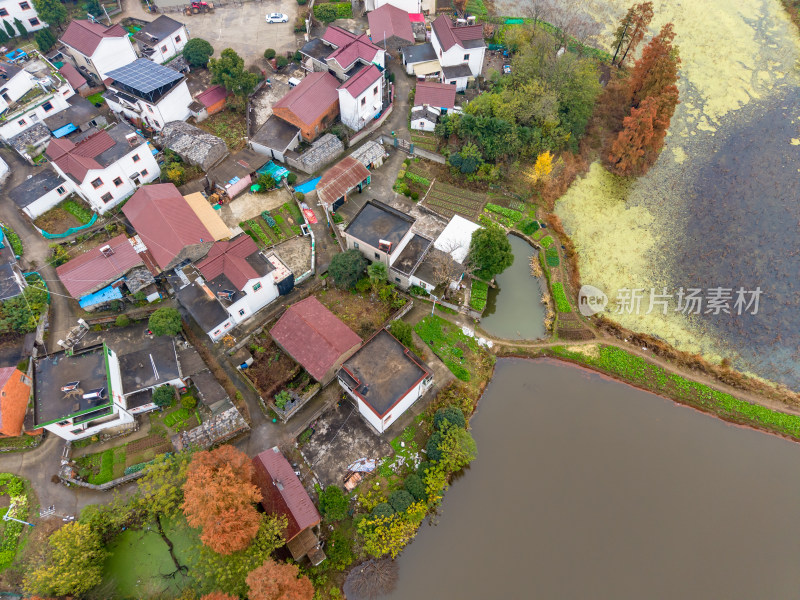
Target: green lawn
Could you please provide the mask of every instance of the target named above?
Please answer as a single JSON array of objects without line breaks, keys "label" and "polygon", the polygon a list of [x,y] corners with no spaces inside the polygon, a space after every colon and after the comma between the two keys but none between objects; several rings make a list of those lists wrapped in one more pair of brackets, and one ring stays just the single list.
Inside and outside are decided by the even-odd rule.
[{"label": "green lawn", "polygon": [[463,381],[469,381],[473,371],[472,355],[477,355],[481,351],[475,339],[463,333],[459,327],[436,315],[425,317],[415,326],[415,330],[423,340],[444,363],[457,378]]}]

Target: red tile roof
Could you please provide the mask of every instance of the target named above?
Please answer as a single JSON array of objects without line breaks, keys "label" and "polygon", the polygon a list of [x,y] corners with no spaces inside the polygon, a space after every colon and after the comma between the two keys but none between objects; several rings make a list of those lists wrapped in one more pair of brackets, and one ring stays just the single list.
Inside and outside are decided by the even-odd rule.
[{"label": "red tile roof", "polygon": [[73,89],[77,89],[87,83],[86,79],[83,76],[71,63],[66,63],[58,70],[67,80]]},{"label": "red tile roof", "polygon": [[464,47],[463,41],[471,40],[483,40],[483,24],[456,27],[453,23],[451,18],[443,14],[433,21],[432,28],[443,50],[446,51],[457,44]]},{"label": "red tile roof", "polygon": [[320,201],[330,205],[343,196],[361,182],[370,176],[368,169],[358,160],[351,156],[347,156],[328,170],[321,178],[316,189]]},{"label": "red tile roof", "polygon": [[[143,264],[142,258],[135,250],[124,233],[110,240],[107,244],[98,246],[60,266],[56,270],[58,276],[72,297],[77,299],[86,294],[97,290],[122,276],[134,267]],[[106,245],[111,247],[113,254],[106,256],[99,250]]]},{"label": "red tile roof", "polygon": [[261,277],[258,273],[245,259],[259,251],[251,236],[244,234],[231,241],[218,241],[211,248],[206,258],[196,265],[201,274],[209,281],[224,273],[227,278],[241,291],[249,280]]},{"label": "red tile roof", "polygon": [[352,97],[356,98],[382,77],[380,70],[374,65],[370,65],[368,68],[362,69],[355,75],[342,84],[339,89],[347,90]]},{"label": "red tile roof", "polygon": [[443,108],[452,109],[455,105],[456,87],[453,85],[427,81],[425,82],[417,82],[413,103],[415,107],[427,105],[438,108]]},{"label": "red tile roof", "polygon": [[255,484],[259,487],[262,493],[262,499],[261,503],[266,512],[273,514],[282,514],[287,516],[288,524],[284,537],[287,542],[291,540],[304,530],[315,526],[320,523],[321,519],[320,515],[304,487],[296,475],[292,466],[276,446],[261,453],[253,458]]},{"label": "red tile roof", "polygon": [[368,13],[368,19],[371,38],[374,43],[379,44],[383,42],[385,38],[389,38],[394,36],[412,43],[415,41],[411,25],[411,21],[408,13],[390,4],[386,4]]},{"label": "red tile roof", "polygon": [[92,56],[99,45],[103,38],[118,38],[125,37],[129,34],[123,27],[117,24],[111,27],[107,27],[99,23],[91,22],[87,20],[73,20],[69,24],[66,30],[60,39],[64,43],[70,46],[85,56]]},{"label": "red tile roof", "polygon": [[285,108],[292,112],[299,120],[308,125],[313,124],[319,117],[327,112],[332,104],[338,103],[338,82],[334,76],[327,72],[315,72],[309,74],[295,87],[275,104],[272,108]]},{"label": "red tile roof", "polygon": [[373,61],[375,57],[381,49],[374,44],[365,33],[353,41],[343,46],[341,46],[328,56],[329,59],[334,59],[344,69],[348,69],[356,60],[361,59],[368,63]]},{"label": "red tile roof", "polygon": [[359,346],[362,340],[344,323],[329,310],[313,295],[289,307],[269,332],[275,340],[279,344],[318,381],[322,380],[326,374],[346,352]]},{"label": "red tile roof", "polygon": [[336,26],[328,26],[322,37],[323,40],[337,47],[341,47],[355,40],[358,36],[348,31]]},{"label": "red tile roof", "polygon": [[172,183],[143,186],[138,189],[123,207],[123,212],[152,254],[157,264],[163,269],[187,246],[204,242],[213,242],[214,238],[177,189]]},{"label": "red tile roof", "polygon": [[46,154],[61,170],[82,182],[89,170],[104,168],[95,159],[98,155],[114,146],[116,142],[106,131],[99,131],[76,144],[64,138],[53,139],[47,147]]},{"label": "red tile roof", "polygon": [[23,373],[14,367],[0,368],[0,434],[7,436],[18,436],[22,434],[24,422],[30,395],[31,387]]},{"label": "red tile roof", "polygon": [[206,108],[210,108],[231,94],[221,85],[216,85],[207,89],[196,97],[196,100],[200,101]]}]

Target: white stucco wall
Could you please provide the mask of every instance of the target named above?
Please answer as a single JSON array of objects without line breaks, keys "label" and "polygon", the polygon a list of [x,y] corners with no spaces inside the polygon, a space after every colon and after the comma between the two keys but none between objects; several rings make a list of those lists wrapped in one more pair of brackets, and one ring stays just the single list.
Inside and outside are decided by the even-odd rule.
[{"label": "white stucco wall", "polygon": [[[273,274],[269,273],[265,277],[249,280],[242,290],[246,292],[244,296],[227,308],[228,312],[235,323],[237,324],[247,319],[263,307],[266,306],[278,298],[279,292],[274,280]],[[257,291],[253,292],[253,286],[258,283],[261,283],[261,288]],[[240,311],[245,311],[241,315]]]},{"label": "white stucco wall", "polygon": [[94,69],[99,75],[103,79],[107,78],[107,73],[135,61],[138,57],[128,36],[120,38],[103,38],[90,59]]},{"label": "white stucco wall", "polygon": [[432,132],[435,128],[435,124],[425,119],[421,119],[411,120],[411,128],[417,130],[428,131]]},{"label": "white stucco wall", "polygon": [[155,52],[148,58],[154,62],[162,64],[182,51],[189,38],[188,33],[185,27],[181,27],[179,30],[171,34],[170,37],[159,41],[154,48]]},{"label": "white stucco wall", "polygon": [[71,181],[63,183],[64,193],[60,194],[57,190],[57,188],[48,192],[32,203],[27,206],[23,210],[31,219],[35,219],[57,205],[71,193],[74,189]]},{"label": "white stucco wall", "polygon": [[148,118],[156,129],[161,130],[166,123],[173,121],[186,121],[191,114],[189,108],[193,100],[185,80],[158,101],[155,106],[150,105],[142,101],[141,103],[144,107],[143,115]]},{"label": "white stucco wall", "polygon": [[340,381],[340,384],[357,403],[361,414],[379,433],[383,433],[412,405],[424,394],[433,382],[432,379],[427,382],[424,380],[419,383],[411,390],[382,418],[377,415],[373,409],[357,396],[349,391]]},{"label": "white stucco wall", "polygon": [[[7,20],[13,24],[15,17],[20,20],[28,33],[35,32],[48,26],[38,15],[33,5],[32,0],[27,0],[28,9],[21,8],[22,0],[0,0],[0,9],[5,9],[7,15],[0,16],[3,20]],[[30,22],[34,19],[38,19],[39,23],[35,25]]]},{"label": "white stucco wall", "polygon": [[[67,100],[74,92],[68,96],[61,92],[57,91],[37,99],[37,104],[24,113],[15,116],[0,126],[0,138],[7,141],[23,131],[64,110],[69,107]],[[49,103],[53,107],[49,110],[45,110],[45,105]]]},{"label": "white stucco wall", "polygon": [[372,84],[361,94],[355,99],[347,90],[339,89],[340,116],[343,123],[355,131],[359,131],[367,125],[380,112],[382,107],[383,87],[384,79],[382,75],[376,82]]},{"label": "white stucco wall", "polygon": [[388,4],[396,7],[407,12],[416,14],[422,12],[421,5],[422,5],[421,0],[367,0],[372,7],[365,10],[374,10]]},{"label": "white stucco wall", "polygon": [[223,337],[233,328],[234,324],[232,318],[228,318],[227,320],[219,324],[213,331],[206,332],[209,337],[215,342],[219,340]]}]

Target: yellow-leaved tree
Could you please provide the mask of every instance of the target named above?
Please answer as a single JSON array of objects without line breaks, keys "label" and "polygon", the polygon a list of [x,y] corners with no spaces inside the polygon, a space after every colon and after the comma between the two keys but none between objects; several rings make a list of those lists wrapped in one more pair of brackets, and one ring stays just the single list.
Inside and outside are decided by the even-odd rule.
[{"label": "yellow-leaved tree", "polygon": [[546,181],[549,177],[552,171],[553,165],[553,156],[550,151],[546,151],[539,154],[534,165],[532,177],[535,182]]}]

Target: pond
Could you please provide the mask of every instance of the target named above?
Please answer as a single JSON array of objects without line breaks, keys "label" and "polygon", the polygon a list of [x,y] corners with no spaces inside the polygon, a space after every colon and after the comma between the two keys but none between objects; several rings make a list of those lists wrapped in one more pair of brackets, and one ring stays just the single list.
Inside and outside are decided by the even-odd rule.
[{"label": "pond", "polygon": [[490,288],[487,299],[487,305],[480,326],[492,336],[508,339],[536,339],[546,335],[546,330],[544,326],[545,308],[541,301],[542,289],[538,279],[531,276],[529,263],[532,256],[536,256],[537,252],[529,243],[514,235],[508,235],[514,256],[514,263],[496,278],[497,288]]},{"label": "pond", "polygon": [[800,501],[800,445],[752,430],[736,427],[654,395],[556,361],[502,359],[471,423],[480,456],[446,495],[435,527],[424,526],[415,540],[399,558],[400,578],[391,600],[422,598],[459,598],[463,600],[494,598],[622,599],[795,598],[800,587],[800,524],[793,516]]},{"label": "pond", "polygon": [[[174,578],[169,575],[176,570],[165,543],[160,536],[153,522],[143,530],[127,530],[116,537],[109,547],[110,555],[105,564],[103,585],[114,597],[122,600],[155,597],[159,594],[177,596],[189,580],[185,575],[177,574]],[[164,520],[164,530],[175,546],[175,553],[181,564],[186,564],[187,557],[193,545],[198,543],[198,539],[182,518],[178,523]]]}]

